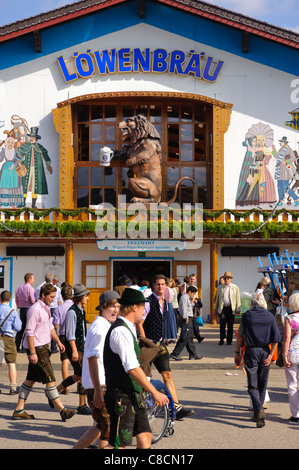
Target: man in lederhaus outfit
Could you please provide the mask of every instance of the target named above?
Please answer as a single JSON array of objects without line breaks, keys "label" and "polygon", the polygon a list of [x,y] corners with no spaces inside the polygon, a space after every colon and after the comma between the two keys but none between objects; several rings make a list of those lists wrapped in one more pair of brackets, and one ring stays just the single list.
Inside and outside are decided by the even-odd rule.
[{"label": "man in lederhaus outfit", "polygon": [[170,356],[166,347],[163,343],[163,337],[165,318],[167,311],[167,303],[164,298],[164,294],[167,284],[167,277],[161,274],[159,274],[154,276],[152,280],[153,288],[153,293],[146,299],[150,302],[145,305],[145,311],[142,321],[138,324],[138,328],[141,335],[159,345],[159,352],[153,362],[159,373],[162,375],[163,381],[170,393],[174,402],[176,417],[178,420],[191,415],[194,414],[194,410],[185,408],[182,404],[179,403],[176,390],[173,379],[170,363]]},{"label": "man in lederhaus outfit", "polygon": [[[215,314],[218,314],[220,323],[220,338],[219,345],[223,345],[225,337],[227,339],[227,343],[229,346],[232,342],[233,336],[233,326],[236,313],[241,312],[241,302],[239,288],[235,284],[231,283],[233,277],[230,272],[224,272],[224,284],[220,284],[217,289],[216,293],[215,308],[214,307]],[[227,335],[226,332],[226,325],[227,327]]]},{"label": "man in lederhaus outfit", "polygon": [[74,370],[74,374],[66,378],[57,388],[59,392],[77,382],[78,382],[79,405],[77,409],[78,414],[86,415],[91,414],[91,410],[86,404],[86,393],[81,383],[83,357],[84,351],[86,332],[87,334],[86,319],[86,314],[84,308],[90,294],[87,288],[81,284],[75,284],[73,287],[73,304],[67,312],[65,322],[65,350],[68,358]]}]

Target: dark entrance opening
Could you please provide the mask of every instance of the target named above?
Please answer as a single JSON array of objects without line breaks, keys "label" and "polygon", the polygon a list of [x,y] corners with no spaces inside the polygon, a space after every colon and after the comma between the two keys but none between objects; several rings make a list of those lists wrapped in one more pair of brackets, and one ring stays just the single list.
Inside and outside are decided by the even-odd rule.
[{"label": "dark entrance opening", "polygon": [[170,261],[160,260],[153,261],[142,259],[134,261],[122,260],[113,261],[113,286],[117,286],[117,280],[121,275],[125,274],[129,276],[135,283],[139,285],[141,281],[146,280],[152,285],[152,277],[157,274],[162,274],[170,278]]}]

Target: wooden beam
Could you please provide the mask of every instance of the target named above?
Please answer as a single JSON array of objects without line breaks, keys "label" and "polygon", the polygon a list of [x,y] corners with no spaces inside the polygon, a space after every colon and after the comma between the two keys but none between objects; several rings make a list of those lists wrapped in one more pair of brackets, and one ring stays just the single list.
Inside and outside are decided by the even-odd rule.
[{"label": "wooden beam", "polygon": [[212,325],[216,325],[217,323],[217,317],[214,312],[215,299],[216,293],[216,287],[218,279],[218,245],[215,243],[211,243],[210,248],[210,324]]},{"label": "wooden beam", "polygon": [[248,53],[249,49],[250,32],[246,31],[243,31],[242,34],[242,52],[244,53]]},{"label": "wooden beam", "polygon": [[139,17],[142,19],[146,18],[145,17],[145,0],[139,0]]},{"label": "wooden beam", "polygon": [[73,283],[73,245],[72,241],[68,241],[66,244],[65,259],[65,279],[72,287]]},{"label": "wooden beam", "polygon": [[41,31],[39,30],[35,30],[34,32],[33,30],[34,45],[36,52],[40,53],[42,52],[41,43]]}]

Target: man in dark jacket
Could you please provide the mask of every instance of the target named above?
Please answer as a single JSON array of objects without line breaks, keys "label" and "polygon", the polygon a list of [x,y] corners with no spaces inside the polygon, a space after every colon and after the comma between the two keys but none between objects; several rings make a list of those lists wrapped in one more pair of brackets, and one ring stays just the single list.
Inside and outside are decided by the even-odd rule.
[{"label": "man in dark jacket", "polygon": [[[259,429],[265,425],[265,415],[263,407],[267,386],[271,361],[281,337],[273,315],[267,309],[267,304],[262,293],[254,293],[251,302],[251,309],[243,314],[238,333],[235,352],[235,364],[240,366],[241,362],[240,349],[245,344],[244,365],[247,374],[248,388],[248,392],[252,401],[254,413],[253,419]],[[269,344],[272,345],[270,350]]]},{"label": "man in dark jacket", "polygon": [[142,320],[138,325],[138,329],[141,335],[152,341],[159,346],[159,352],[153,362],[159,373],[162,375],[163,381],[173,398],[177,420],[190,416],[194,414],[194,410],[185,407],[179,402],[172,374],[170,363],[170,356],[168,351],[163,342],[163,337],[165,318],[167,314],[167,303],[164,297],[164,293],[167,285],[167,277],[161,274],[157,274],[152,278],[153,292],[147,299],[148,301],[145,306],[145,311]]}]

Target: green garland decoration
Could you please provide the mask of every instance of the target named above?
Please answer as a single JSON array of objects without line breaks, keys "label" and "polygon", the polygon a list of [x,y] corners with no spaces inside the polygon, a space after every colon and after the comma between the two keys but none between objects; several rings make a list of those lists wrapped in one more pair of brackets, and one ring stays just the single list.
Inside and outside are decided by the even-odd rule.
[{"label": "green garland decoration", "polygon": [[[87,208],[87,207],[76,209],[67,209],[53,208],[40,210],[24,207],[26,208],[14,209],[0,209],[0,212],[5,214],[6,217],[19,216],[26,211],[34,215],[34,217],[41,219],[48,216],[52,213],[56,212],[65,216],[77,217],[83,213],[88,213],[93,215],[97,215],[97,210]],[[228,209],[222,209],[216,212],[208,210],[203,210],[203,219],[207,218],[213,220],[218,218],[225,213],[233,215],[235,217],[245,218],[250,217],[251,214],[255,213],[263,216],[264,217],[268,217],[270,212],[259,209],[251,209],[247,211],[243,211]],[[299,216],[299,211],[294,211],[283,208],[274,212],[273,219],[283,213],[298,218]],[[98,209],[103,217],[109,210]],[[113,208],[115,213],[122,212],[124,211],[117,208]],[[177,209],[177,214],[181,215],[181,209]],[[159,211],[167,210],[167,208],[161,207]],[[190,214],[194,215],[195,211],[191,209]],[[147,214],[150,214],[151,210],[147,209]],[[139,209],[135,212],[138,213]]]},{"label": "green garland decoration", "polygon": [[[73,236],[77,236],[86,233],[96,235],[96,221],[74,221],[74,220],[58,222],[52,222],[48,220],[39,220],[37,221],[6,221],[5,225],[11,229],[23,232],[24,235],[38,234],[44,237],[50,236],[66,237],[70,239]],[[224,238],[241,237],[243,233],[253,230],[259,226],[260,222],[249,221],[249,222],[240,221],[234,222],[230,221],[226,223],[218,221],[203,221],[203,233],[215,235]],[[299,222],[276,222],[272,221],[265,224],[259,232],[265,240],[280,234],[295,234],[299,233]],[[156,224],[159,237],[164,229],[165,233],[162,237],[170,239],[173,232],[178,237],[184,235],[182,222],[175,221],[168,224],[163,221]],[[115,221],[115,234],[124,233],[124,228],[127,231],[130,221],[122,222]],[[143,230],[147,234],[151,234],[151,227],[150,222],[144,222],[139,225],[137,222],[134,226],[135,231]],[[0,225],[0,233],[6,233],[5,226]],[[195,232],[195,222],[191,222],[191,230]],[[103,230],[107,230],[108,226],[107,221],[103,225]],[[169,237],[167,235],[169,229]]]}]

